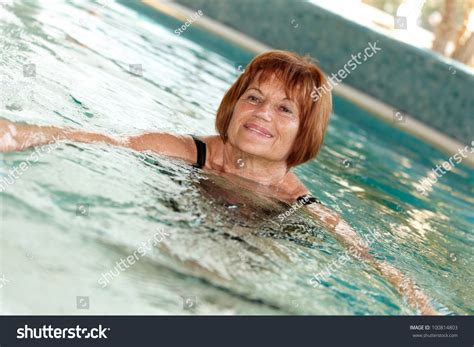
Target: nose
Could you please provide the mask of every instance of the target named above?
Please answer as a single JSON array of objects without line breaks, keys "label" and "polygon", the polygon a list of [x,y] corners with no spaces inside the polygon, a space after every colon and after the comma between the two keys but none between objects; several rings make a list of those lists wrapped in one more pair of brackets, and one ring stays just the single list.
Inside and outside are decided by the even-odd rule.
[{"label": "nose", "polygon": [[256,117],[266,121],[271,121],[272,119],[272,110],[271,103],[269,102],[263,102],[265,103],[261,103],[259,107],[256,109],[255,114]]}]

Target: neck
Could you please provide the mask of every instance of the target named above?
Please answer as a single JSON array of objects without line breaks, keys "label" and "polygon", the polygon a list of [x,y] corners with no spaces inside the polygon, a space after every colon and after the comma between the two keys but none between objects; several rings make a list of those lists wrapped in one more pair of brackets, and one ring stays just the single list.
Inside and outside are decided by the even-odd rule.
[{"label": "neck", "polygon": [[222,164],[223,172],[230,173],[264,185],[273,185],[278,186],[285,177],[288,172],[288,168],[285,162],[279,162],[267,160],[244,152],[232,145],[227,141],[224,145]]}]

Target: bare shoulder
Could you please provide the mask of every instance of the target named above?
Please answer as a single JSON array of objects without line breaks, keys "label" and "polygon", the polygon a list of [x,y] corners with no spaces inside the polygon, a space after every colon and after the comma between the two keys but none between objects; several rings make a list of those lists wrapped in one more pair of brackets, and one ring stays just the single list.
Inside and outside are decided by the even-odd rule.
[{"label": "bare shoulder", "polygon": [[197,152],[196,147],[192,138],[190,135],[179,135],[171,133],[161,132],[151,132],[129,137],[127,139],[127,146],[138,151],[144,151],[149,150],[161,154],[183,159],[190,162],[194,162],[196,158]]}]

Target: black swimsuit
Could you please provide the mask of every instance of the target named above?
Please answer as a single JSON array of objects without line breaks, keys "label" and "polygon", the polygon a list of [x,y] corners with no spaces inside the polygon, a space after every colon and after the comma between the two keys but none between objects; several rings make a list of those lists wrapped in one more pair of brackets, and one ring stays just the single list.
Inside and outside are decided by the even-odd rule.
[{"label": "black swimsuit", "polygon": [[[206,146],[205,142],[204,142],[195,136],[191,135],[195,143],[197,150],[197,160],[195,164],[193,166],[196,168],[202,169],[205,165],[206,161]],[[322,204],[317,198],[313,197],[308,194],[300,196],[296,199],[298,203],[305,205],[308,205],[313,203],[317,203]]]},{"label": "black swimsuit", "polygon": [[206,158],[206,146],[205,142],[204,142],[195,136],[191,135],[196,145],[197,151],[197,160],[195,164],[193,166],[197,168],[201,169],[205,166]]}]

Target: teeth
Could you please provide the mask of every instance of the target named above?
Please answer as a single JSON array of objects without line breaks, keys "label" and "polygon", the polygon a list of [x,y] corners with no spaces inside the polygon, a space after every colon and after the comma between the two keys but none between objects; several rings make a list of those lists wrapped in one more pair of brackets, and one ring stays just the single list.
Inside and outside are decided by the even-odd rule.
[{"label": "teeth", "polygon": [[256,129],[252,128],[246,127],[248,129],[262,135],[267,137],[270,138],[271,136],[260,131]]}]

